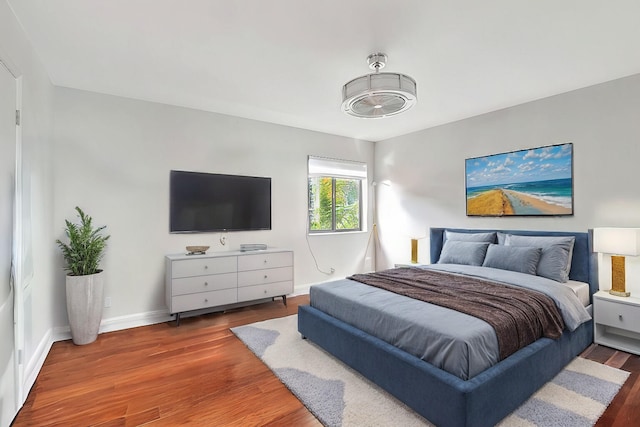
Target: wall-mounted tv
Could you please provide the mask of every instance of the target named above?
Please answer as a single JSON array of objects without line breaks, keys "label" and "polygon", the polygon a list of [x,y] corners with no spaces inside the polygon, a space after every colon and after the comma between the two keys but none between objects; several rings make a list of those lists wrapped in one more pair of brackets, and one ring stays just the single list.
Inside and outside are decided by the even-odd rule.
[{"label": "wall-mounted tv", "polygon": [[179,233],[261,230],[271,230],[271,178],[181,171],[171,170],[170,175],[170,233]]}]

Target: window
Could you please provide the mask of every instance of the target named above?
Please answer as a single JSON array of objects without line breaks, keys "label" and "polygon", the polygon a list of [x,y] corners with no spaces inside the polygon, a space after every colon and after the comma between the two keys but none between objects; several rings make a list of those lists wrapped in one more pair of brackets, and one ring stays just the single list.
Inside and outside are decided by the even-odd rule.
[{"label": "window", "polygon": [[309,233],[318,233],[354,231],[362,231],[363,205],[363,181],[366,181],[367,171],[367,165],[363,163],[314,157],[310,156],[309,161],[308,187],[309,197]]}]

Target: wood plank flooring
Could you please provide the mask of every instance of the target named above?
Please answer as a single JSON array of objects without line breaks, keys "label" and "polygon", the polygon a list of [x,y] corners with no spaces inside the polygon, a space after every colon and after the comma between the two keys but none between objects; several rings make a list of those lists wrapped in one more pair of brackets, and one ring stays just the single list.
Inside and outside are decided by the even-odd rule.
[{"label": "wood plank flooring", "polygon": [[[228,329],[232,327],[297,313],[297,305],[308,304],[308,295],[288,298],[288,308],[280,300],[226,312],[182,319],[180,327],[171,322],[102,334],[95,343],[85,346],[74,346],[70,340],[54,344],[24,406],[13,423],[13,427],[32,426],[91,426],[104,427],[149,425],[248,426],[321,426],[318,421],[242,343]],[[593,345],[583,352],[583,357],[632,372],[631,376],[596,425],[602,427],[636,425],[640,419],[640,357]]]}]

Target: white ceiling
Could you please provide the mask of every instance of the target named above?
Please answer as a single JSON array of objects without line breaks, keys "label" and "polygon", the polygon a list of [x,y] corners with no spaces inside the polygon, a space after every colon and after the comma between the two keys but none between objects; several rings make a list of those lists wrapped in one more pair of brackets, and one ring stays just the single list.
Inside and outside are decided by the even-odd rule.
[{"label": "white ceiling", "polygon": [[[640,0],[180,0],[8,0],[55,85],[211,111],[366,140],[377,141],[640,72]],[[374,120],[359,119],[344,115],[340,109],[342,84],[369,71],[365,57],[378,50],[390,56],[386,70],[408,74],[418,82],[418,105],[400,116]]]}]

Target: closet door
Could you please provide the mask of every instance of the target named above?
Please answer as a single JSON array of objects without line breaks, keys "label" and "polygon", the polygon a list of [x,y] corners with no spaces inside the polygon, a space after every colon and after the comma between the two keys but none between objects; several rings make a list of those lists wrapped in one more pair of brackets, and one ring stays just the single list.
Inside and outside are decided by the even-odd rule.
[{"label": "closet door", "polygon": [[18,379],[15,353],[14,302],[14,289],[11,266],[12,256],[13,222],[14,215],[16,162],[16,80],[0,61],[0,426],[9,426],[18,411],[17,386]]}]

